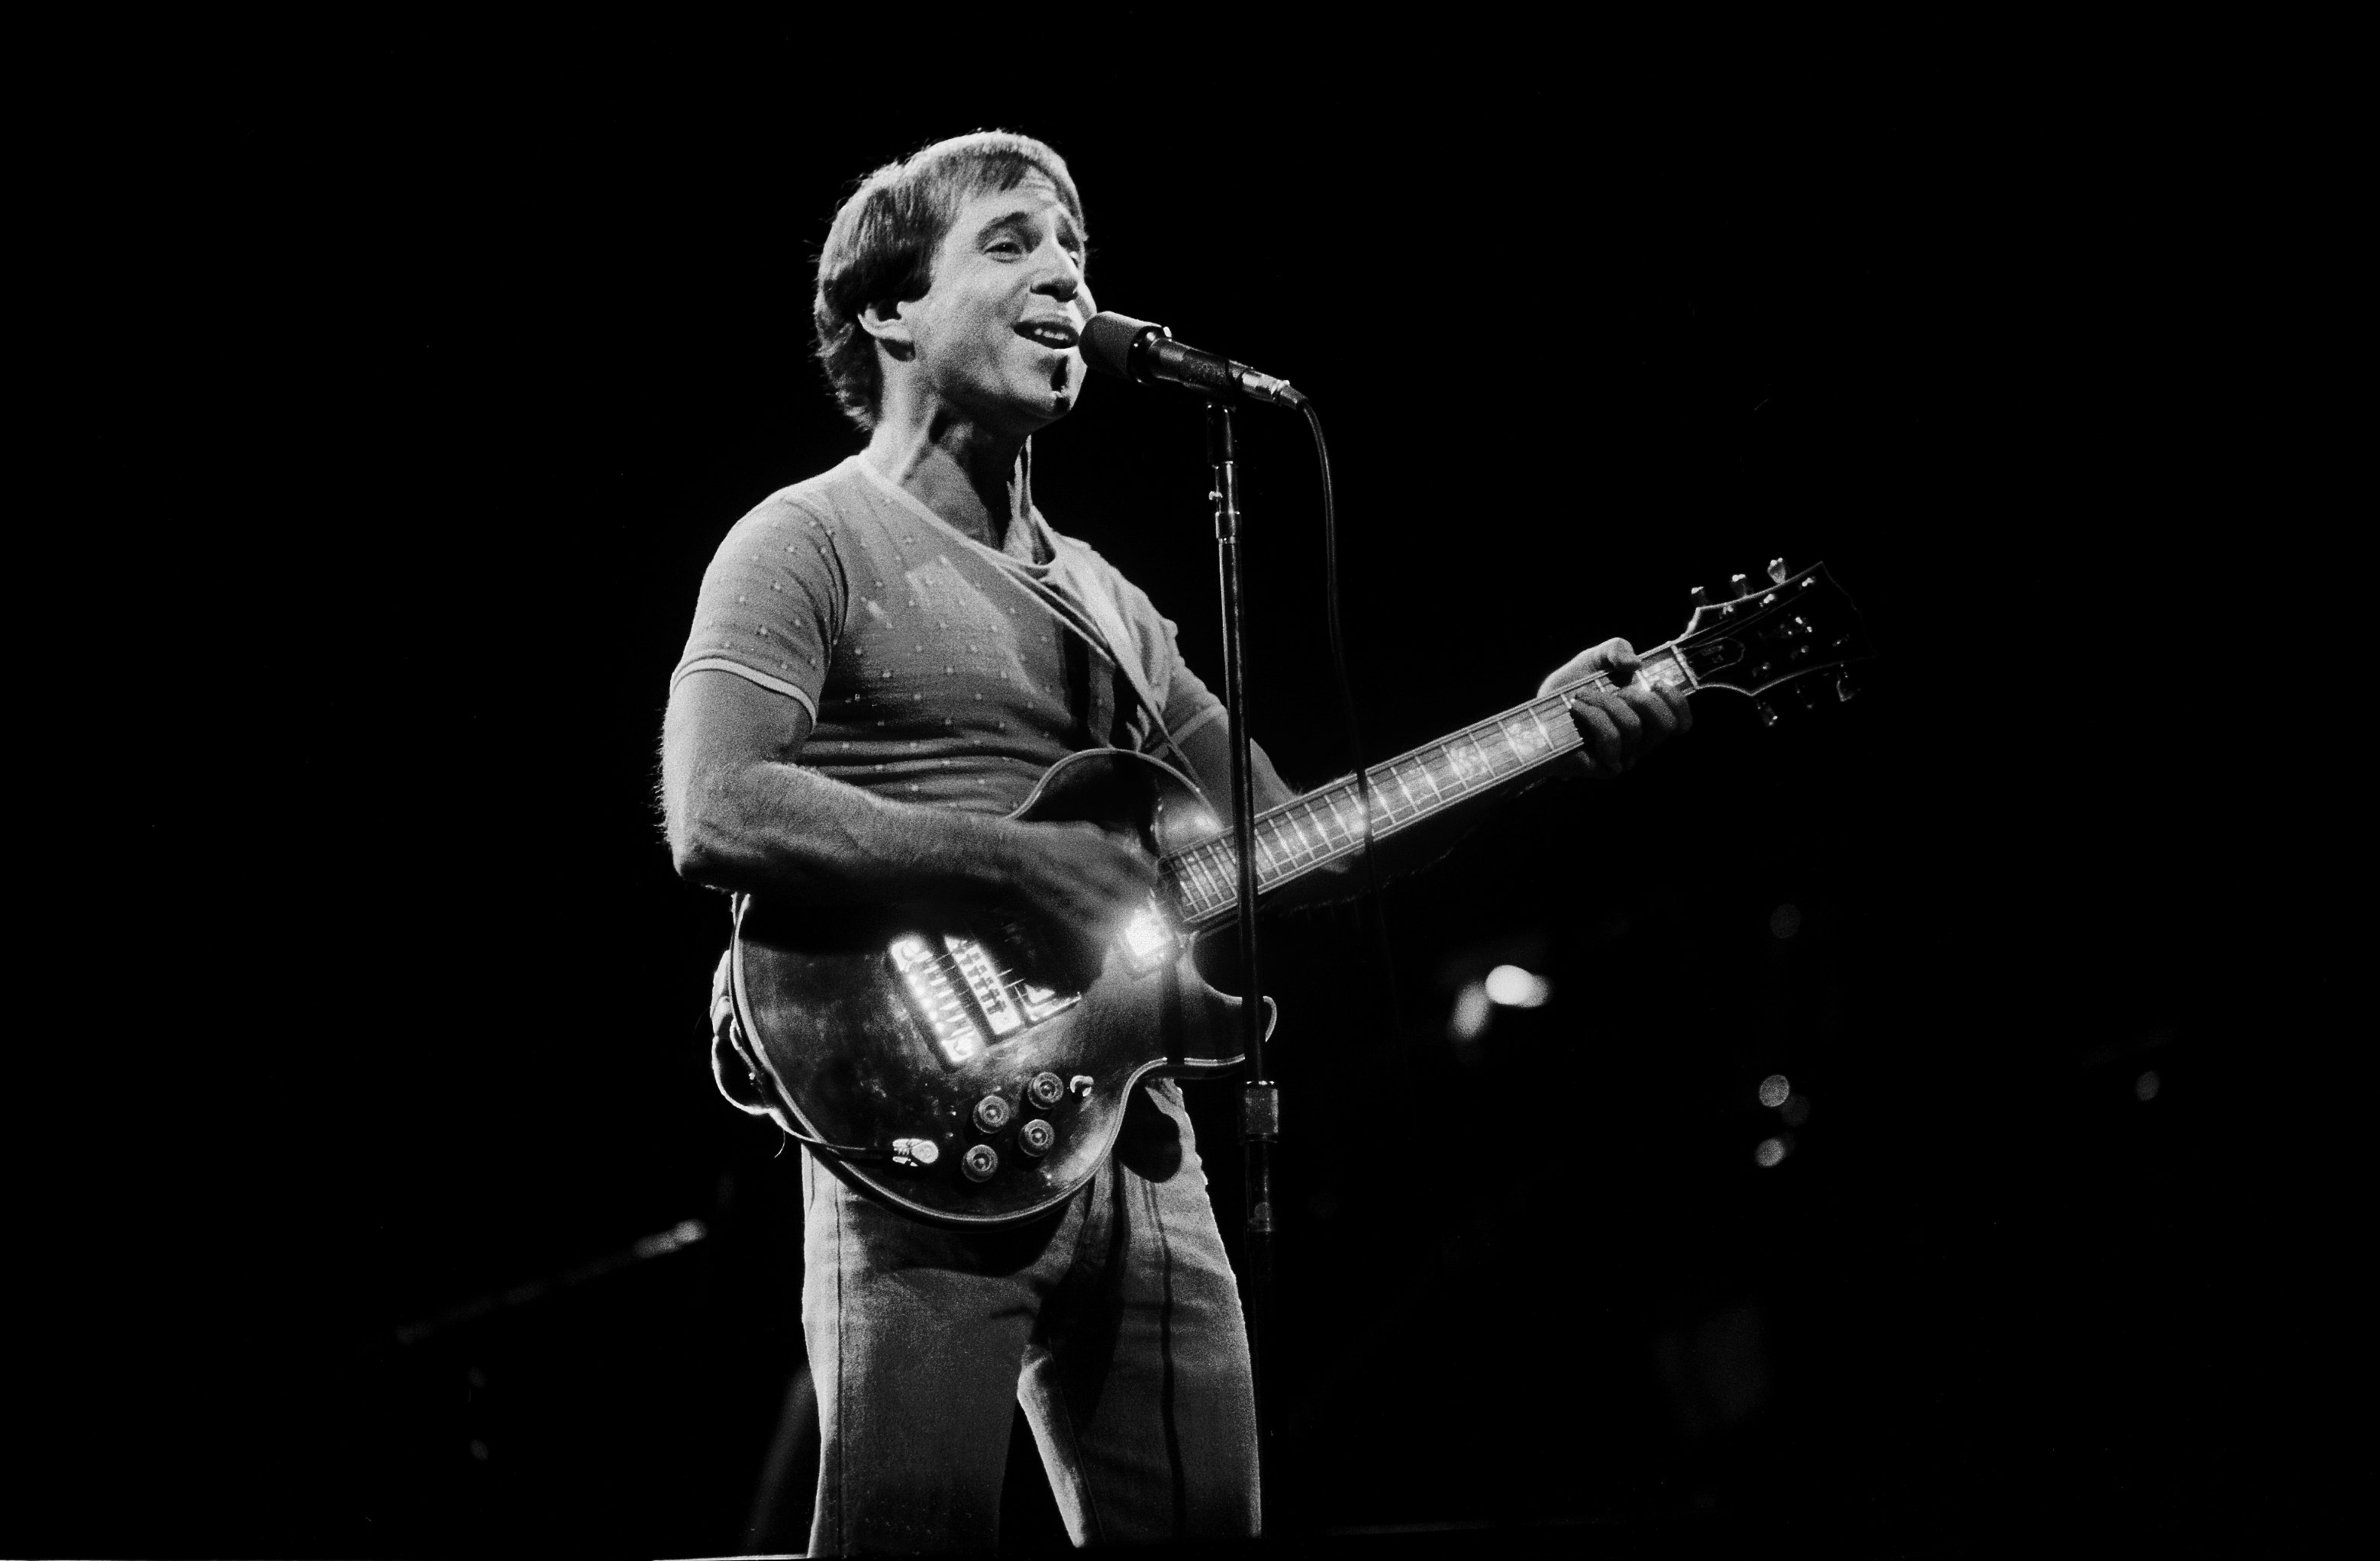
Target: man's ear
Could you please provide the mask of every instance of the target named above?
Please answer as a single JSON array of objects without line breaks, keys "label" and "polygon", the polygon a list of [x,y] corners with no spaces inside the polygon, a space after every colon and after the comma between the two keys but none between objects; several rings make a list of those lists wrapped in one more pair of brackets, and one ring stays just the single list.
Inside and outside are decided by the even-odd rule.
[{"label": "man's ear", "polygon": [[861,328],[898,357],[905,357],[914,348],[914,333],[912,325],[905,316],[906,303],[897,299],[887,299],[867,305],[858,313],[857,321]]}]

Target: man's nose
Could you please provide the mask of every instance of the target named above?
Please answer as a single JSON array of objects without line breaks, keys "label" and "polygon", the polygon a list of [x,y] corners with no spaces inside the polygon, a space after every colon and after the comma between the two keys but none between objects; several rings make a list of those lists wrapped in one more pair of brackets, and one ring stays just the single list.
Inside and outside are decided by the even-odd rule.
[{"label": "man's nose", "polygon": [[1080,266],[1073,254],[1053,240],[1044,245],[1042,275],[1035,282],[1034,290],[1062,301],[1072,301],[1084,290],[1084,281]]}]

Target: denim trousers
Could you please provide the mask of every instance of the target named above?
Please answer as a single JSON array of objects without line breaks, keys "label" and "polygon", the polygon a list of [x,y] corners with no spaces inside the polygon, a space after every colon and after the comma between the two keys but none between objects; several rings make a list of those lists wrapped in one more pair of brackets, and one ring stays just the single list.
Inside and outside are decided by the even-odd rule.
[{"label": "denim trousers", "polygon": [[822,1448],[810,1546],[813,1555],[993,1548],[1014,1405],[1022,1405],[1069,1533],[1076,1545],[1254,1535],[1258,1523],[1256,1425],[1248,1350],[1239,1295],[1216,1225],[1190,1122],[1172,1080],[1143,1088],[1107,1164],[1062,1210],[1025,1226],[988,1232],[945,1229],[911,1219],[856,1192],[805,1153],[804,1326],[818,1397]]}]

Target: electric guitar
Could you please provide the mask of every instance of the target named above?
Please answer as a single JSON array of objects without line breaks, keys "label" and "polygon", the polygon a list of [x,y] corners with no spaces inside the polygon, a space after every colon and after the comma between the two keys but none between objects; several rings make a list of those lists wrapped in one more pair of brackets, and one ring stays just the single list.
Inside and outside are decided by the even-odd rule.
[{"label": "electric guitar", "polygon": [[[1049,768],[1012,819],[1093,823],[1135,839],[1159,860],[1160,889],[1117,933],[1098,980],[1078,991],[1062,979],[1031,926],[984,907],[814,908],[737,898],[732,992],[748,1063],[783,1125],[848,1180],[897,1209],[937,1224],[982,1228],[1014,1224],[1050,1211],[1091,1178],[1111,1149],[1133,1090],[1146,1075],[1212,1076],[1240,1063],[1240,1000],[1207,985],[1192,962],[1193,944],[1232,925],[1237,914],[1236,843],[1223,820],[1181,771],[1149,756],[1107,748],[1074,754]],[[1807,701],[1815,676],[1868,655],[1852,604],[1819,565],[1791,575],[1779,560],[1755,589],[1738,575],[1733,599],[1698,604],[1682,635],[1641,655],[1642,677],[1691,694],[1719,687],[1759,699],[1764,720],[1778,719],[1766,696],[1788,684]],[[1570,694],[1609,679],[1599,672],[1367,770],[1372,837],[1382,840],[1529,776],[1584,744],[1567,706]],[[1353,776],[1260,815],[1254,826],[1260,895],[1361,849],[1365,808]],[[1839,672],[1832,693],[1848,700],[1852,685]]]}]

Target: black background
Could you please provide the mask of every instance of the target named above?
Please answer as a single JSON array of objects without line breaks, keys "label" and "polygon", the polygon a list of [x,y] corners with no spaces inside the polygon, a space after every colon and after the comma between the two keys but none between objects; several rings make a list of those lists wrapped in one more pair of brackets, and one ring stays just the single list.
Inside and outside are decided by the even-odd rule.
[{"label": "black background", "polygon": [[[20,1095],[21,1485],[0,1543],[93,1553],[696,1553],[737,1547],[798,1347],[792,1159],[710,1090],[702,1006],[724,911],[671,874],[652,799],[658,721],[702,565],[737,514],[855,447],[807,352],[811,260],[850,179],[936,137],[995,124],[1051,140],[1086,192],[1098,298],[1294,379],[1324,409],[1339,481],[1348,636],[1373,760],[1514,702],[1584,643],[1676,634],[1691,585],[1824,558],[1883,647],[1858,697],[1763,732],[1742,701],[1701,699],[1697,731],[1621,783],[1548,787],[1496,812],[1452,859],[1389,892],[1406,1039],[1390,1038],[1365,929],[1346,910],[1281,922],[1268,934],[1288,1106],[1278,1526],[1776,1519],[1931,1533],[2020,1513],[2192,1513],[2246,1495],[2264,1204],[2248,1176],[2272,1078],[2232,994],[2231,792],[2256,736],[2212,706],[2240,621],[2207,600],[2208,526],[2237,526],[2261,413],[2232,288],[2272,198],[2224,92],[2160,99],[2135,71],[2000,72],[1938,59],[1707,71],[1682,55],[1572,68],[1560,48],[1185,78],[1143,100],[986,54],[976,74],[921,74],[882,41],[835,46],[769,33],[407,41],[188,38],[196,79],[159,43],[134,74],[100,72],[41,147],[57,212],[62,467],[35,584],[58,618],[37,847],[63,854],[44,1067]],[[1209,677],[1220,671],[1198,415],[1186,398],[1101,381],[1037,447],[1040,504],[1153,592]],[[1299,784],[1345,768],[1322,628],[1318,490],[1294,419],[1245,417],[1257,732]],[[708,1240],[403,1346],[402,1326],[607,1256],[688,1218]],[[1507,958],[1547,973],[1555,997],[1460,1055],[1445,1033],[1455,988]],[[1227,1233],[1238,1204],[1228,1084],[1192,1091]],[[1772,1071],[1813,1103],[1783,1165],[1755,1167]],[[1055,1522],[1026,1479],[1011,1508],[1014,1538]]]}]

